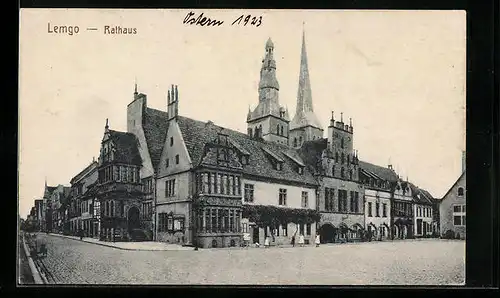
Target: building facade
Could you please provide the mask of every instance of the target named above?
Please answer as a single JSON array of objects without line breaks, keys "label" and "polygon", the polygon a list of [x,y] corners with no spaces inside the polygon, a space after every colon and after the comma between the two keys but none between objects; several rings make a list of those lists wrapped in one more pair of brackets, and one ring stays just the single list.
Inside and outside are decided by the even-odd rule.
[{"label": "building facade", "polygon": [[432,198],[430,198],[427,192],[418,188],[415,185],[411,184],[412,191],[414,198],[414,235],[416,238],[421,237],[431,237],[435,229],[433,226],[434,223],[433,206]]},{"label": "building facade", "polygon": [[465,158],[465,152],[463,152],[463,158],[462,165],[463,169],[462,173],[453,185],[443,197],[439,205],[440,221],[440,228],[441,236],[448,237],[447,234],[455,238],[466,239],[466,181]]},{"label": "building facade", "polygon": [[414,212],[415,208],[414,205],[413,197],[410,185],[407,181],[398,180],[393,186],[393,195],[391,204],[392,234],[392,239],[412,239],[414,236],[414,221],[415,223]]},{"label": "building facade", "polygon": [[103,138],[101,144],[101,150],[98,162],[98,179],[94,189],[89,197],[95,197],[96,201],[99,201],[100,211],[100,239],[107,241],[117,241],[130,240],[136,232],[144,227],[140,214],[143,197],[142,187],[139,173],[142,163],[141,157],[138,150],[138,142],[136,136],[130,133],[110,130],[107,119]]}]

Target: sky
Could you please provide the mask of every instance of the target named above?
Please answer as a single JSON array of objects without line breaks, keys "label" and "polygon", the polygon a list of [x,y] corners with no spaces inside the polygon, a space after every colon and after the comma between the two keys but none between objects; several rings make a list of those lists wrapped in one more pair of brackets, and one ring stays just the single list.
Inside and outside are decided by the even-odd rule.
[{"label": "sky", "polygon": [[[193,10],[195,17],[203,12],[205,16],[225,22],[220,26],[211,27],[182,24],[190,10],[153,10],[21,9],[20,17],[19,160],[19,213],[25,218],[36,200],[43,196],[45,179],[49,185],[70,185],[70,180],[98,156],[107,117],[112,130],[126,131],[126,106],[133,100],[134,82],[138,83],[138,91],[147,94],[149,107],[166,110],[166,94],[171,84],[179,85],[179,114],[245,132],[247,109],[257,106],[259,73],[267,39],[274,41],[280,104],[288,107],[291,119],[295,112],[299,73],[302,30],[305,34],[314,110],[326,133],[332,110],[338,118],[343,111],[344,121],[352,117],[354,129],[354,146],[361,160],[384,166],[391,163],[402,177],[431,192],[434,197],[441,198],[461,174],[461,158],[465,143],[466,19],[465,11],[415,11]],[[136,28],[138,34],[128,35],[104,34],[104,26]],[[248,24],[230,25],[240,16],[249,14],[261,19],[259,26]],[[79,26],[77,34],[53,33],[55,26]],[[98,28],[88,32],[88,27]]]}]

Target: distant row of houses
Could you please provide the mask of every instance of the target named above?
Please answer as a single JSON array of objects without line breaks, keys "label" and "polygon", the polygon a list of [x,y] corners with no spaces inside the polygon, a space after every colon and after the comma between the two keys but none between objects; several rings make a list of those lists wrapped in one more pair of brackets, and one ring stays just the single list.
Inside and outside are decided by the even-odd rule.
[{"label": "distant row of houses", "polygon": [[179,93],[177,85],[167,92],[166,112],[148,107],[146,94],[137,93],[137,84],[132,101],[127,105],[127,132],[122,132],[110,129],[106,120],[99,158],[71,179],[71,187],[45,185],[43,200],[35,200],[34,210],[40,230],[74,234],[83,229],[88,237],[95,237],[105,241],[126,241],[141,233],[148,239],[159,241],[204,247],[240,246],[244,240],[261,244],[268,236],[274,244],[289,243],[292,236],[302,235],[311,243],[317,233],[323,242],[400,239],[440,236],[440,202],[427,191],[399,176],[390,165],[382,167],[360,160],[357,151],[353,149],[354,128],[351,121],[344,123],[343,114],[336,120],[332,114],[325,139],[324,130],[314,114],[305,47],[303,36],[299,89],[295,116],[290,120],[287,109],[279,105],[278,95],[279,87],[275,74],[274,45],[270,39],[266,44],[259,86],[259,104],[247,114],[248,133],[243,133],[207,122],[203,122],[179,115]]}]

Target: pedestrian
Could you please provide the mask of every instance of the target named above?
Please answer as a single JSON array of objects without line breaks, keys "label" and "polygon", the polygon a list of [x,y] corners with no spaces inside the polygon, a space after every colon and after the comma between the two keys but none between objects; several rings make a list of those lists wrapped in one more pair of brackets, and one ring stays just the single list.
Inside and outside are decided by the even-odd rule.
[{"label": "pedestrian", "polygon": [[268,235],[265,239],[264,243],[264,247],[267,248],[270,246],[270,239]]},{"label": "pedestrian", "polygon": [[80,240],[83,240],[83,230],[81,229],[79,229],[79,234]]},{"label": "pedestrian", "polygon": [[291,241],[292,247],[295,247],[295,235],[292,235]]},{"label": "pedestrian", "polygon": [[299,242],[298,242],[301,248],[302,247],[303,247],[305,240],[303,234],[300,234],[299,238]]},{"label": "pedestrian", "polygon": [[318,235],[320,234],[316,235],[315,240],[316,247],[319,247],[320,243],[320,235]]}]

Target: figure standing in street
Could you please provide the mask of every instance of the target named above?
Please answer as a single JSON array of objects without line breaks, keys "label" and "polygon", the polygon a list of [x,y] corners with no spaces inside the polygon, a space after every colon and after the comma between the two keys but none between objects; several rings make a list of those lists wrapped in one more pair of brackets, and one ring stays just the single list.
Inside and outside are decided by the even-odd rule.
[{"label": "figure standing in street", "polygon": [[270,246],[270,239],[268,235],[265,239],[264,243],[264,247],[267,248]]},{"label": "figure standing in street", "polygon": [[302,247],[303,247],[305,240],[303,234],[300,234],[299,238],[299,242],[298,242],[301,248]]},{"label": "figure standing in street", "polygon": [[320,243],[320,235],[318,235],[320,234],[316,235],[315,240],[316,247],[319,247]]},{"label": "figure standing in street", "polygon": [[292,235],[291,241],[292,247],[295,247],[295,235]]}]

